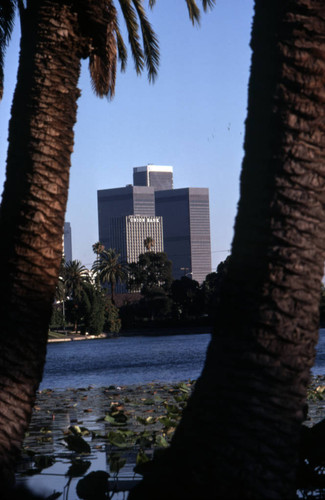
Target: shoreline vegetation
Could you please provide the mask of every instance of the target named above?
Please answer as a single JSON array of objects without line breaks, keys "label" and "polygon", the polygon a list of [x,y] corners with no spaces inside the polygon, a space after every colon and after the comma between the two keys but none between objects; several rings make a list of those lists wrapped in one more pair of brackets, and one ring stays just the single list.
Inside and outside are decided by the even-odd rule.
[{"label": "shoreline vegetation", "polygon": [[64,342],[73,341],[92,340],[110,338],[138,336],[166,336],[188,334],[212,334],[213,326],[176,326],[174,327],[160,327],[140,328],[120,331],[118,334],[108,333],[103,333],[99,335],[84,335],[73,333],[67,330],[66,331],[62,330],[52,331],[49,332],[48,342]]}]

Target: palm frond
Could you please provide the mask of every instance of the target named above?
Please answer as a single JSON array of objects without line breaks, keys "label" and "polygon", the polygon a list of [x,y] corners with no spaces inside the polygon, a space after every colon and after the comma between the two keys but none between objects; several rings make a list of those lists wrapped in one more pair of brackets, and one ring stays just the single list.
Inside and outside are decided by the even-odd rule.
[{"label": "palm frond", "polygon": [[125,71],[126,67],[127,59],[127,49],[119,29],[118,21],[117,23],[116,28],[116,37],[117,43],[118,57],[121,64],[121,71]]},{"label": "palm frond", "polygon": [[144,54],[140,44],[139,31],[139,26],[137,20],[137,16],[135,11],[131,3],[131,0],[119,0],[120,6],[123,14],[127,29],[128,33],[128,37],[131,48],[132,55],[135,63],[135,67],[137,74],[141,74],[144,67]]},{"label": "palm frond", "polygon": [[193,25],[200,22],[200,11],[197,5],[195,0],[186,0],[186,3],[188,8],[189,16],[191,20]]},{"label": "palm frond", "polygon": [[102,13],[104,23],[102,27],[103,33],[98,35],[98,42],[95,46],[89,57],[89,68],[94,92],[100,97],[107,96],[111,99],[115,92],[116,72],[117,50],[117,45],[115,36],[117,23],[117,13],[115,8],[110,0],[106,0],[104,10]]},{"label": "palm frond", "polygon": [[[196,4],[195,0],[186,0],[187,5],[188,7],[190,18],[191,19],[193,24],[196,22],[199,22],[200,16],[200,12]],[[211,9],[215,6],[216,0],[202,0],[202,3],[204,12],[205,12],[209,9]],[[149,0],[149,7],[152,9],[155,5],[156,4],[156,0]]]},{"label": "palm frond", "polygon": [[89,68],[93,90],[99,97],[108,96],[110,99],[114,94],[115,88],[117,57],[117,45],[115,32],[117,24],[117,13],[112,0],[96,0],[96,2],[89,0],[74,0],[75,5],[78,15],[79,25],[82,36],[82,42],[80,45],[81,57],[89,57]]},{"label": "palm frond", "polygon": [[215,6],[216,0],[202,0],[203,8],[205,12],[209,9],[211,9]]},{"label": "palm frond", "polygon": [[2,0],[0,3],[0,101],[3,95],[4,69],[4,59],[6,48],[10,40],[14,24],[14,19],[16,2],[13,0]]},{"label": "palm frond", "polygon": [[141,29],[142,33],[143,42],[146,64],[148,72],[149,81],[153,81],[157,75],[158,68],[159,64],[159,47],[158,40],[146,16],[146,13],[141,0],[133,0],[133,3],[137,12],[140,22]]}]

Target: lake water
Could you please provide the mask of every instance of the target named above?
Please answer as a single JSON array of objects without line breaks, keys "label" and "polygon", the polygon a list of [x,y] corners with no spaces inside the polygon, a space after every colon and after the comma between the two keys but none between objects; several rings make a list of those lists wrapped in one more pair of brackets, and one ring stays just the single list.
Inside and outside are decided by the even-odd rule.
[{"label": "lake water", "polygon": [[[150,336],[123,337],[74,342],[49,343],[47,358],[41,389],[50,388],[85,387],[90,385],[99,386],[140,384],[154,381],[171,382],[198,378],[204,364],[206,351],[210,338],[210,334],[190,334],[192,335]],[[325,373],[325,329],[321,329],[315,365],[312,370],[315,375]]]},{"label": "lake water", "polygon": [[41,389],[50,388],[85,387],[91,385],[100,386],[140,384],[155,381],[171,382],[198,378],[205,360],[206,351],[210,338],[210,334],[190,334],[192,335],[150,336],[120,337],[114,338],[72,342],[50,343],[48,347],[47,357]]},{"label": "lake water", "polygon": [[324,375],[325,373],[325,328],[323,328],[319,330],[319,339],[317,347],[316,359],[315,362],[312,372],[315,375]]},{"label": "lake water", "polygon": [[[41,388],[56,388],[61,389],[93,386],[102,387],[137,384],[141,384],[154,381],[175,382],[197,378],[203,367],[206,351],[210,338],[210,334],[149,337],[125,337],[74,342],[49,343],[47,359]],[[82,419],[82,424],[91,429],[93,425],[100,426],[96,419],[106,412],[100,405],[100,401],[94,389],[95,397],[90,402],[91,390],[85,404],[91,406],[93,413],[83,413],[79,406],[73,403],[64,410],[59,406],[59,412],[51,399],[52,410],[56,415],[54,420],[50,418],[48,423],[53,437],[53,444],[49,444],[50,454],[56,457],[54,465],[30,477],[23,476],[24,464],[16,479],[26,484],[35,492],[49,495],[55,491],[63,492],[64,500],[80,500],[75,490],[80,477],[70,479],[65,476],[73,461],[73,455],[63,451],[62,440],[62,430],[69,425],[74,414],[79,411],[78,425]],[[85,459],[92,461],[87,473],[97,470],[109,470],[108,463],[110,449],[106,444],[100,449],[92,447],[92,454]],[[313,369],[314,374],[325,374],[325,329],[321,329],[315,365]],[[120,472],[119,479],[139,480],[138,476],[133,475],[134,458]],[[32,422],[30,433],[38,436],[40,424],[35,421],[34,430]],[[115,493],[114,500],[125,499],[124,493]],[[71,397],[75,398],[74,393],[79,391],[71,391]]]}]

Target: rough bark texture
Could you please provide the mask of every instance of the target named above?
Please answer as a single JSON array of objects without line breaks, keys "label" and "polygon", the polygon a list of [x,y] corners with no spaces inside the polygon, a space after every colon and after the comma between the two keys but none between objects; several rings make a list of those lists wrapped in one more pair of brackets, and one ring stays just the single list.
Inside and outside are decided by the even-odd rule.
[{"label": "rough bark texture", "polygon": [[318,333],[318,308],[325,249],[325,111],[324,107],[325,57],[325,8],[323,0],[256,0],[252,40],[253,55],[249,91],[248,117],[246,125],[245,154],[241,179],[241,195],[229,268],[222,290],[217,326],[209,347],[205,367],[169,450],[160,458],[139,487],[130,494],[129,499],[191,499],[208,498],[287,499],[295,497],[295,473],[300,432],[310,368],[313,364]]},{"label": "rough bark texture", "polygon": [[10,123],[7,174],[0,214],[0,346],[0,481],[11,479],[14,463],[30,418],[36,390],[41,379],[45,359],[48,327],[62,253],[62,235],[69,180],[70,155],[73,148],[73,128],[76,118],[76,102],[80,92],[77,88],[80,66],[80,56],[76,31],[76,14],[72,12],[70,2],[42,0],[29,2],[22,18],[22,34],[19,70]]}]

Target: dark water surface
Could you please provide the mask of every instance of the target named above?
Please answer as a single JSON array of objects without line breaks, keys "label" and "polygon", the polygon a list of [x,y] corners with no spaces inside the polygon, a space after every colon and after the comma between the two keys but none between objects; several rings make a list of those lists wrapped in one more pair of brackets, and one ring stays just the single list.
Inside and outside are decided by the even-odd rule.
[{"label": "dark water surface", "polygon": [[[48,344],[47,359],[41,389],[50,388],[85,387],[91,385],[98,386],[141,384],[153,381],[171,382],[192,379],[196,379],[199,375],[204,364],[206,351],[210,338],[210,334],[188,334],[190,335],[150,336],[120,337],[116,338],[84,341],[53,343]],[[325,329],[320,329],[320,334],[315,365],[312,370],[314,375],[325,373]]]},{"label": "dark water surface", "polygon": [[313,375],[324,375],[325,373],[325,328],[323,328],[319,330],[319,339],[317,347],[315,364],[312,370]]},{"label": "dark water surface", "polygon": [[[204,364],[206,351],[210,338],[210,334],[196,334],[192,335],[175,335],[155,337],[150,336],[128,337],[119,337],[110,339],[88,340],[77,342],[68,342],[52,343],[48,345],[47,359],[41,389],[48,388],[86,387],[90,385],[98,386],[141,384],[154,381],[173,382],[181,380],[196,379],[199,375]],[[314,375],[323,375],[325,371],[325,329],[321,328],[320,332],[315,365],[312,370]]]},{"label": "dark water surface", "polygon": [[[105,425],[105,429],[99,428],[104,436],[110,428],[108,424],[97,418],[105,415],[109,406],[109,389],[99,389],[103,387],[142,384],[155,381],[166,382],[175,382],[198,378],[203,366],[211,334],[196,334],[192,335],[178,335],[155,337],[125,337],[75,342],[49,343],[48,353],[44,376],[41,388],[58,388],[57,394],[45,391],[43,400],[37,400],[42,414],[35,413],[30,429],[30,448],[45,446],[43,454],[55,457],[55,464],[38,473],[32,458],[20,465],[17,480],[26,484],[35,492],[42,493],[45,497],[56,491],[62,492],[62,500],[80,500],[75,490],[80,477],[69,478],[67,475],[75,454],[66,450],[62,442],[63,431],[73,424],[84,425],[90,429]],[[90,438],[86,438],[91,446],[91,454],[83,458],[91,463],[87,473],[97,470],[106,470],[111,472],[108,464],[111,450],[104,439],[99,447]],[[315,365],[312,371],[314,375],[325,375],[325,329],[321,329]],[[120,480],[129,480],[139,479],[133,472],[135,457],[131,458],[119,473]],[[60,391],[69,387],[87,387],[91,385],[98,388],[82,392],[72,389],[68,391]],[[134,406],[133,399],[145,397],[140,390],[140,394],[126,395]],[[116,387],[116,392],[121,391],[121,395],[114,393],[114,398],[120,399],[127,388]],[[34,468],[33,477],[25,476],[24,471],[30,467]],[[127,498],[123,493],[115,493],[114,500],[121,500]],[[51,442],[47,442],[46,429],[50,430]],[[135,389],[129,388],[131,392]]]},{"label": "dark water surface", "polygon": [[85,387],[91,385],[100,386],[140,384],[155,381],[171,382],[192,379],[196,379],[199,375],[204,364],[206,351],[210,338],[210,334],[193,334],[189,335],[176,335],[154,337],[150,336],[122,337],[84,341],[53,343],[48,344],[47,359],[41,389],[50,388]]}]

